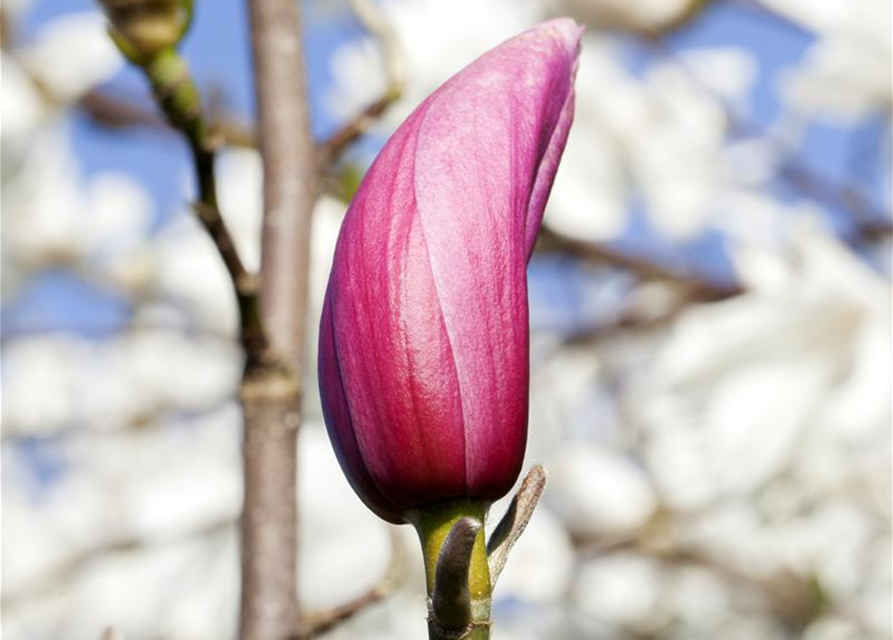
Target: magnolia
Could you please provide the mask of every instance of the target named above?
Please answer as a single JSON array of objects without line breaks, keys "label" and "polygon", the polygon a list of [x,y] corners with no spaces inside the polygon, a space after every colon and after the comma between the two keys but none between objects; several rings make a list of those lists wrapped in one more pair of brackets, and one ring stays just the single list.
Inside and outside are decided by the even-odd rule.
[{"label": "magnolia", "polygon": [[372,510],[391,522],[404,522],[410,510],[455,498],[496,499],[507,493],[519,474],[526,443],[529,371],[528,348],[529,337],[526,269],[572,119],[575,76],[581,29],[567,18],[541,24],[489,51],[439,88],[416,109],[390,139],[367,174],[348,211],[339,237],[321,319],[319,355],[320,389],[327,428],[341,464],[355,490]]}]

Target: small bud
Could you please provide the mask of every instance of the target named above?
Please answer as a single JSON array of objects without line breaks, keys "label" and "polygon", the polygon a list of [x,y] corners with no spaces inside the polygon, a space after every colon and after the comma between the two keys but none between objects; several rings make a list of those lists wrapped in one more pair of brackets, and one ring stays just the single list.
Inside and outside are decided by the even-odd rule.
[{"label": "small bud", "polygon": [[192,11],[192,0],[100,0],[111,24],[110,35],[125,55],[132,59],[149,57],[161,51],[178,45],[190,23]]},{"label": "small bud", "polygon": [[472,621],[471,599],[468,582],[471,558],[477,535],[482,527],[481,523],[464,516],[455,522],[446,537],[436,562],[434,588],[431,605],[431,614],[434,620],[445,629],[465,629]]}]

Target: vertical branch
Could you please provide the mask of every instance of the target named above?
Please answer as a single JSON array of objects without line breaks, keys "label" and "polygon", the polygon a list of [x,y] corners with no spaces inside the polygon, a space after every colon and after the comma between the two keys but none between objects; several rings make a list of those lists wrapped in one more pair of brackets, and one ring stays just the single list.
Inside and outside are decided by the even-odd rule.
[{"label": "vertical branch", "polygon": [[315,148],[310,129],[304,77],[304,65],[301,45],[298,3],[291,0],[249,0],[254,58],[254,68],[259,119],[259,138],[264,170],[264,217],[262,271],[262,305],[265,319],[274,347],[299,360],[302,353],[308,280],[308,256],[311,216],[316,190]]},{"label": "vertical branch", "polygon": [[262,240],[261,309],[269,346],[248,350],[242,395],[245,418],[244,465],[245,494],[242,518],[242,588],[240,620],[240,640],[284,640],[294,635],[300,620],[296,585],[297,565],[296,438],[300,420],[300,406],[311,214],[315,198],[314,146],[310,132],[305,90],[298,7],[296,0],[249,0],[259,124],[259,139],[264,171],[264,219]]}]

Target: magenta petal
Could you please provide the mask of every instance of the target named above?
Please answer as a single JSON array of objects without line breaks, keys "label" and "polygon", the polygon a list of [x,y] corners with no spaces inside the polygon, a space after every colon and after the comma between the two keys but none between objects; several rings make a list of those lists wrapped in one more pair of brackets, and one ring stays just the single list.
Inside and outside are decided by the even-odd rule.
[{"label": "magenta petal", "polygon": [[327,296],[324,305],[320,329],[318,365],[322,405],[325,419],[331,440],[339,444],[335,448],[337,458],[349,482],[356,492],[373,511],[382,518],[395,523],[402,522],[401,509],[392,504],[378,489],[369,474],[356,440],[352,418],[346,401],[334,338],[331,304]]},{"label": "magenta petal", "polygon": [[573,116],[573,83],[581,29],[567,19],[548,22],[495,48],[448,81],[417,108],[386,145],[359,188],[342,227],[327,293],[320,342],[320,383],[330,436],[354,488],[377,513],[395,522],[402,511],[457,497],[496,499],[505,494],[518,476],[526,442],[529,366],[526,267]]}]

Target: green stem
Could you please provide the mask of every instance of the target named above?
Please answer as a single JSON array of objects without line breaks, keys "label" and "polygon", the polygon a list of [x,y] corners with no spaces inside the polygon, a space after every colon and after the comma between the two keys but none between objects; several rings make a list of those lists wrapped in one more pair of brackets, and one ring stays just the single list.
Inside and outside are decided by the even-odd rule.
[{"label": "green stem", "polygon": [[192,155],[198,189],[198,200],[195,209],[198,218],[214,241],[234,285],[241,319],[242,340],[249,353],[262,352],[266,346],[261,319],[256,279],[246,271],[219,211],[214,165],[215,151],[208,128],[202,114],[201,96],[185,61],[174,48],[166,48],[139,63],[151,85],[158,104],[173,127],[180,131],[187,140]]},{"label": "green stem", "polygon": [[487,556],[485,535],[483,525],[477,535],[471,555],[468,576],[468,586],[471,603],[472,621],[466,631],[445,629],[434,620],[430,609],[434,592],[437,561],[448,533],[460,518],[468,517],[483,523],[490,504],[477,500],[460,500],[440,504],[414,512],[409,516],[419,535],[425,564],[429,609],[429,640],[490,640],[490,611],[492,587]]}]

